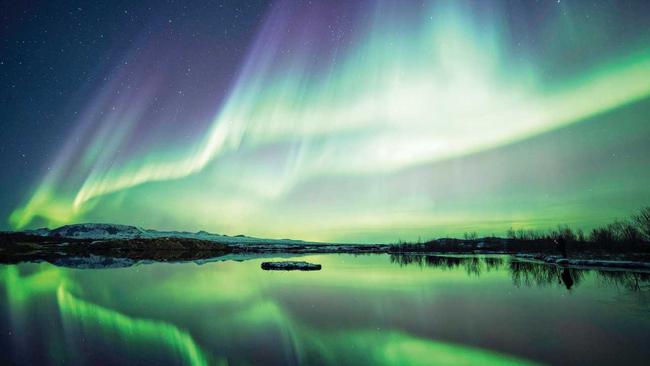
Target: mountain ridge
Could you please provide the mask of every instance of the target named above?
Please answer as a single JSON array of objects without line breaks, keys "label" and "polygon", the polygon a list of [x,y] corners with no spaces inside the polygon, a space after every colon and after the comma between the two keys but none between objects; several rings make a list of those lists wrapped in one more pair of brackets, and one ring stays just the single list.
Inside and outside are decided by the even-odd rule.
[{"label": "mountain ridge", "polygon": [[145,229],[137,226],[118,224],[96,223],[81,223],[65,225],[53,229],[41,228],[30,230],[18,231],[25,234],[46,237],[73,239],[102,240],[127,239],[185,238],[226,243],[264,243],[287,244],[295,244],[312,243],[301,240],[287,239],[271,239],[259,238],[242,235],[232,236],[212,233],[202,230],[196,232],[180,231],[162,231],[151,229]]}]

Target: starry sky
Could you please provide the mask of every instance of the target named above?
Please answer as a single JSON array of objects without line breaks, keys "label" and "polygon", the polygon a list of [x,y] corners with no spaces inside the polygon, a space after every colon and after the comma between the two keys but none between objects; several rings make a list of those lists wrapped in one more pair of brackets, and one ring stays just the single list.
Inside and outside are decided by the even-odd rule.
[{"label": "starry sky", "polygon": [[0,170],[0,229],[21,229],[84,222],[109,222],[172,230],[205,230],[218,233],[343,242],[387,242],[461,234],[467,231],[501,235],[509,228],[549,229],[563,223],[588,230],[650,204],[650,4],[646,1],[283,1],[217,1],[3,2],[0,61]]}]

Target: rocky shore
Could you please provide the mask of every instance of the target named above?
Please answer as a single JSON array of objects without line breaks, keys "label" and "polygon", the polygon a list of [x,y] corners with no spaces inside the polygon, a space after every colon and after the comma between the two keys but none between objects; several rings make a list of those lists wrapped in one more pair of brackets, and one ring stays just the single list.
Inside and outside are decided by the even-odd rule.
[{"label": "rocky shore", "polygon": [[[71,263],[84,262],[85,258],[90,258],[91,265],[101,258],[100,262],[109,262],[118,265],[140,261],[159,261],[163,262],[186,261],[206,262],[221,258],[237,258],[268,257],[287,254],[298,255],[336,253],[361,254],[384,253],[407,256],[411,255],[478,254],[509,254],[521,260],[537,261],[560,266],[650,271],[650,251],[647,245],[633,250],[606,250],[595,248],[581,248],[562,255],[552,243],[541,241],[529,241],[495,238],[486,238],[470,240],[452,239],[439,239],[419,244],[337,244],[317,243],[285,239],[279,240],[254,238],[243,236],[230,236],[206,233],[162,232],[121,225],[93,224],[74,225],[52,230],[44,229],[26,232],[0,232],[0,263],[14,263],[34,261],[47,261],[53,263]],[[272,267],[281,265],[269,265],[268,269],[281,269]]]}]

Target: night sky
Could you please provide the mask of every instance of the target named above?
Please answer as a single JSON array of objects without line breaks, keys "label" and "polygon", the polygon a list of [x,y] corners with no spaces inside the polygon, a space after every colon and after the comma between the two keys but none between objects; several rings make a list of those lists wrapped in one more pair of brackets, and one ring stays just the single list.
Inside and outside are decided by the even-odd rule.
[{"label": "night sky", "polygon": [[0,42],[0,170],[0,229],[21,229],[81,222],[123,223],[158,229],[185,230],[331,241],[390,241],[456,235],[475,230],[484,235],[503,234],[508,227],[546,229],[565,223],[584,230],[624,216],[650,202],[650,15],[650,3],[643,1],[364,1],[240,1],[190,2],[132,1],[88,2],[58,1],[2,2]]}]

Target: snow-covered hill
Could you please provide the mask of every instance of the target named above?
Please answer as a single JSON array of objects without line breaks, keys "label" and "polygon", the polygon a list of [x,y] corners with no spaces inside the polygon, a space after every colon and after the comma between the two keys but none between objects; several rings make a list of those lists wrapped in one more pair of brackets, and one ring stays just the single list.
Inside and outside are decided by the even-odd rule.
[{"label": "snow-covered hill", "polygon": [[85,223],[79,224],[66,225],[52,230],[44,229],[30,230],[23,232],[31,235],[77,239],[105,240],[118,239],[155,238],[173,237],[174,238],[187,238],[211,241],[223,243],[240,244],[252,243],[259,244],[276,244],[287,245],[304,244],[305,241],[284,239],[264,239],[244,236],[242,235],[232,236],[209,233],[204,231],[195,232],[161,231],[140,228],[135,226],[112,224]]},{"label": "snow-covered hill", "polygon": [[146,231],[134,226],[110,224],[101,224],[87,223],[83,224],[66,225],[49,231],[43,236],[84,239],[129,239],[146,237]]}]

